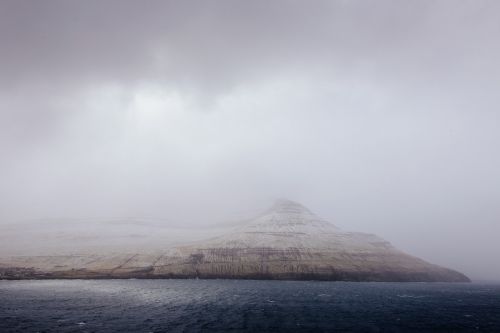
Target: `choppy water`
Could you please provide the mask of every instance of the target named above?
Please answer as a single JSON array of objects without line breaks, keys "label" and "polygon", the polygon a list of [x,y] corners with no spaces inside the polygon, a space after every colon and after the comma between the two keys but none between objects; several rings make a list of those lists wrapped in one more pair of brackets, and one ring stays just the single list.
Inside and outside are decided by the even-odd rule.
[{"label": "choppy water", "polygon": [[338,332],[500,332],[500,284],[352,283],[336,282],[201,280],[48,280],[44,281],[0,281],[0,332]]}]

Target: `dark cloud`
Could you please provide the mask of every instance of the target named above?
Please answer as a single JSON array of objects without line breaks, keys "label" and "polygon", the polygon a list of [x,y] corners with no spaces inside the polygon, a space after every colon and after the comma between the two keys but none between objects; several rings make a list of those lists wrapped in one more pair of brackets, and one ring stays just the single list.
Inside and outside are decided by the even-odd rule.
[{"label": "dark cloud", "polygon": [[4,1],[1,10],[2,72],[3,84],[36,79],[49,84],[58,78],[79,83],[94,79],[115,80],[161,80],[178,84],[200,85],[204,89],[214,86],[231,86],[248,77],[258,79],[271,70],[332,71],[353,73],[352,65],[360,66],[364,70],[380,66],[391,77],[397,69],[404,78],[405,73],[434,76],[441,69],[455,70],[457,65],[480,66],[479,60],[493,61],[498,54],[498,48],[491,44],[498,33],[499,25],[496,19],[498,4],[490,1],[437,2],[419,1],[400,2],[316,1],[311,5],[300,1],[275,1],[271,3],[255,1],[150,1],[146,4],[135,1],[91,1],[79,2],[57,1]]}]

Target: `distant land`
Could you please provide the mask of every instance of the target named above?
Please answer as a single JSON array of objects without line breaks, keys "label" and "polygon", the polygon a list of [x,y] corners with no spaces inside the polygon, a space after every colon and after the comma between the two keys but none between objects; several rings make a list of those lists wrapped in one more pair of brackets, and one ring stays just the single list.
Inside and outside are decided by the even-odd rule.
[{"label": "distant land", "polygon": [[102,253],[89,249],[81,254],[17,255],[0,257],[0,279],[94,279],[117,278],[204,278],[298,280],[421,282],[470,282],[469,278],[459,272],[430,263],[400,251],[383,239],[371,234],[343,231],[317,216],[301,204],[288,200],[278,200],[273,207],[258,217],[217,236],[204,240],[164,247],[159,243],[155,243],[156,247],[111,253]]}]

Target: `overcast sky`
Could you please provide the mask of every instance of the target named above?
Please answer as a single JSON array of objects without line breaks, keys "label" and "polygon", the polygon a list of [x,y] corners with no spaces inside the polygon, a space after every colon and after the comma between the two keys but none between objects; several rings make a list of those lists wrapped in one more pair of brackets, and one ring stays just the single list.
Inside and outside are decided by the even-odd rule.
[{"label": "overcast sky", "polygon": [[500,62],[500,1],[315,1],[45,1],[3,0],[0,6],[0,224],[35,218],[143,216],[165,218],[179,223],[206,224],[252,214],[284,196],[300,202],[345,230],[373,232],[413,254],[482,278],[500,279]]}]

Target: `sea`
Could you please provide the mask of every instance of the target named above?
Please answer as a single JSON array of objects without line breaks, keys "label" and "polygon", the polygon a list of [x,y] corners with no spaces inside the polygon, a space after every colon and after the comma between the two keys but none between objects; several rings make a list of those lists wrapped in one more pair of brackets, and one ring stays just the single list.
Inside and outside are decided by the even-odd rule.
[{"label": "sea", "polygon": [[300,281],[212,280],[31,280],[27,281],[0,281],[0,332],[237,332],[500,332],[500,283],[381,283]]}]

